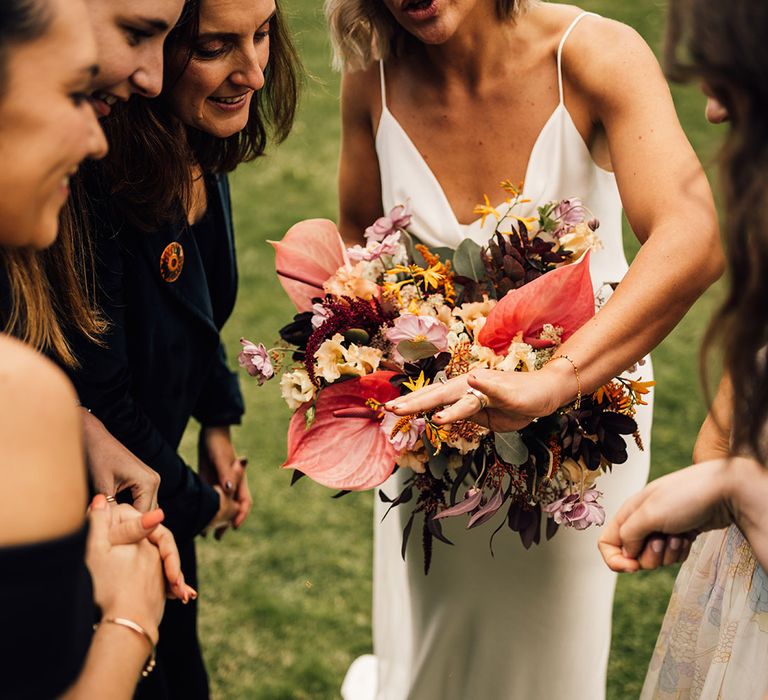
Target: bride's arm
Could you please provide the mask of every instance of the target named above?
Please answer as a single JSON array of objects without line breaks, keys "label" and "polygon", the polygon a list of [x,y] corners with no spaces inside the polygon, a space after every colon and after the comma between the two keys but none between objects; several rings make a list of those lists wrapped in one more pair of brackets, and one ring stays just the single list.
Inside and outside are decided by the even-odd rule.
[{"label": "bride's arm", "polygon": [[[342,121],[342,136],[339,169],[339,229],[348,245],[364,243],[364,230],[383,214],[381,200],[381,187],[378,161],[375,149],[375,130],[381,108],[378,89],[379,81],[378,64],[374,64],[366,70],[353,73],[346,72],[342,79],[341,103]],[[377,118],[374,122],[372,108],[375,102]]]},{"label": "bride's arm", "polygon": [[[578,382],[572,365],[564,360],[554,361],[535,374],[480,371],[468,382],[491,397],[491,406],[503,412],[494,416],[494,426],[509,429],[522,427],[531,417],[545,415],[576,397],[580,381],[583,392],[592,391],[645,356],[673,329],[693,303],[722,272],[723,259],[712,196],[705,175],[677,119],[671,95],[657,61],[644,41],[630,28],[609,20],[586,18],[567,42],[564,57],[567,101],[590,105],[592,121],[606,130],[613,165],[627,217],[642,246],[627,275],[603,309],[563,345],[560,353],[569,356],[578,368]],[[458,402],[441,412],[438,421],[448,423],[475,413],[478,400],[465,394],[467,380],[463,379],[398,399],[397,413],[407,413]]]}]

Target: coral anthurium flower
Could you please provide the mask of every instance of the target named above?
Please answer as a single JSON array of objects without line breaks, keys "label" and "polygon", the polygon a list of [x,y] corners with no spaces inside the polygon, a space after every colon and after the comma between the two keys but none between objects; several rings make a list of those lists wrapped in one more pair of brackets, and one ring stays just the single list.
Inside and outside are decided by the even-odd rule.
[{"label": "coral anthurium flower", "polygon": [[595,314],[594,294],[589,269],[589,252],[577,263],[562,266],[517,289],[511,291],[501,299],[488,315],[486,323],[478,335],[478,342],[502,355],[507,353],[510,344],[520,332],[525,342],[537,347],[541,347],[540,334],[545,324],[561,327],[563,331],[562,338],[563,343]]},{"label": "coral anthurium flower", "polygon": [[312,310],[312,299],[324,296],[323,285],[341,267],[349,264],[344,244],[336,226],[333,222],[323,219],[313,219],[300,222],[291,227],[280,242],[270,241],[276,252],[276,270],[284,290],[300,312]]},{"label": "coral anthurium flower", "polygon": [[295,413],[291,420],[288,435],[288,457],[282,467],[298,470],[323,486],[343,490],[359,491],[373,488],[384,482],[393,472],[397,453],[388,436],[380,427],[381,412],[371,408],[371,404],[382,404],[397,397],[400,391],[389,383],[395,372],[379,371],[361,378],[335,383],[324,388],[319,392],[315,405],[315,416],[308,430],[305,415],[310,405],[305,405]]}]

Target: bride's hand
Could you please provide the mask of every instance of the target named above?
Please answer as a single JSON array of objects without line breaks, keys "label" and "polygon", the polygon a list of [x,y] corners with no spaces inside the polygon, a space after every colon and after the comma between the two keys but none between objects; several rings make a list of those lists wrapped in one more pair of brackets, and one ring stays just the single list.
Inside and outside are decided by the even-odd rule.
[{"label": "bride's hand", "polygon": [[[566,371],[554,364],[535,372],[507,372],[479,369],[441,384],[435,384],[389,402],[385,407],[398,415],[407,415],[443,407],[433,418],[436,424],[449,424],[465,418],[501,432],[521,429],[535,418],[549,415],[575,395],[577,387],[571,367],[564,363]],[[472,388],[487,397],[487,407],[480,406],[480,399],[475,393],[469,393]]]}]

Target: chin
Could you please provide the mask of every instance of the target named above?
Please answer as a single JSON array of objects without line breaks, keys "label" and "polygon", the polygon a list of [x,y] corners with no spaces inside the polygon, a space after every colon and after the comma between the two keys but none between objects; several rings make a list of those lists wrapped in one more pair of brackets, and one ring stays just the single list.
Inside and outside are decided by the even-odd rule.
[{"label": "chin", "polygon": [[53,245],[57,238],[59,233],[59,220],[57,216],[53,222],[41,222],[37,228],[37,232],[33,239],[29,242],[29,246],[36,250],[40,251],[48,248]]}]

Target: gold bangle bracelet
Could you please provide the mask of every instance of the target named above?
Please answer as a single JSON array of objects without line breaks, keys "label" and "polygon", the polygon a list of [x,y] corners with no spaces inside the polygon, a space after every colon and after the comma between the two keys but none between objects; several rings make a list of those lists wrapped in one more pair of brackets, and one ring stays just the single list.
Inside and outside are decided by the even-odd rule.
[{"label": "gold bangle bracelet", "polygon": [[156,644],[146,630],[139,624],[127,618],[116,617],[114,618],[105,618],[100,622],[93,626],[94,632],[101,624],[108,623],[124,627],[129,629],[143,637],[149,643],[150,649],[150,653],[141,672],[141,677],[146,678],[154,669],[156,665]]},{"label": "gold bangle bracelet", "polygon": [[564,354],[561,354],[554,357],[550,362],[561,358],[569,362],[573,369],[577,383],[577,395],[574,405],[574,410],[580,410],[582,399],[582,386],[578,368],[575,362],[568,356]]}]

